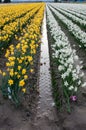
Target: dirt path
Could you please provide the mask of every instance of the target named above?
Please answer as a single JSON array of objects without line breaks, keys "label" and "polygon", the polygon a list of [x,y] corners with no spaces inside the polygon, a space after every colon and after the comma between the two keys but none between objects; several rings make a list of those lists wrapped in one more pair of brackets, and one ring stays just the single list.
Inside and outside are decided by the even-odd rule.
[{"label": "dirt path", "polygon": [[48,43],[47,35],[46,24],[46,16],[44,13],[44,17],[42,29],[43,30],[42,35],[41,53],[40,60],[40,68],[39,83],[39,100],[38,104],[37,113],[34,125],[35,129],[36,130],[60,130],[59,126],[57,124],[58,120],[59,122],[58,117],[56,113],[56,110],[54,102],[52,95],[52,89],[51,91],[52,86],[51,81],[50,66],[49,52]]}]

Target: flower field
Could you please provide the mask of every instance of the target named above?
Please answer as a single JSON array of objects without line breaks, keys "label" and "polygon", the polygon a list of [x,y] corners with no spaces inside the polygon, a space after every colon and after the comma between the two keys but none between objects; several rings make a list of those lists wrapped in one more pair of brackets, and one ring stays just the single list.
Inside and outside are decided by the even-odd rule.
[{"label": "flower field", "polygon": [[[41,2],[39,3],[33,3],[11,4],[5,4],[0,5],[0,99],[1,97],[0,103],[1,107],[0,111],[4,111],[3,110],[5,104],[5,110],[8,109],[10,114],[14,105],[17,110],[13,110],[17,113],[20,107],[24,109],[22,114],[18,115],[18,117],[14,116],[17,120],[23,120],[22,118],[25,113],[26,113],[28,117],[27,111],[30,111],[31,114],[35,112],[34,116],[39,113],[43,114],[46,118],[46,111],[52,118],[53,110],[54,106],[59,113],[60,110],[63,114],[57,123],[59,122],[58,129],[62,128],[61,124],[61,120],[66,119],[66,115],[69,118],[67,114],[72,113],[70,118],[73,118],[77,120],[81,120],[82,114],[80,118],[74,117],[73,112],[78,115],[79,111],[74,111],[79,108],[76,106],[80,107],[80,112],[83,111],[85,112],[84,108],[86,104],[86,73],[86,6],[83,4],[56,3],[45,3]],[[84,115],[83,123],[85,124],[86,115]],[[81,130],[77,124],[76,130]],[[19,130],[23,129],[28,130],[22,126]],[[38,119],[43,118],[39,114]],[[18,128],[16,123],[16,128],[13,129],[17,130]],[[1,122],[0,126],[3,130],[4,126],[1,126]],[[56,125],[53,127],[58,130]],[[45,130],[45,127],[43,126],[42,130]],[[68,130],[71,126],[67,126]],[[31,126],[30,130],[34,130]],[[38,109],[43,109],[43,113],[41,110]],[[28,119],[24,119],[27,122]],[[37,122],[39,126],[41,124],[39,123]],[[66,130],[66,126],[63,128]],[[13,122],[15,120],[12,118]],[[63,124],[66,120],[62,122]]]}]

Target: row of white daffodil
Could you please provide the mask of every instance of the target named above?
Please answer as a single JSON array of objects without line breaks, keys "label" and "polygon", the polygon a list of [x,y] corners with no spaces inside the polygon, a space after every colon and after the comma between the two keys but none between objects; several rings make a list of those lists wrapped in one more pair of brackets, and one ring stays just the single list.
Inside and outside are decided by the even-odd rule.
[{"label": "row of white daffodil", "polygon": [[[68,11],[66,10],[65,10],[58,8],[55,6],[53,7],[56,9],[61,13],[69,18],[73,21],[80,25],[80,26],[85,27],[86,27],[86,20],[82,20],[82,19],[78,17],[73,14],[71,14],[71,11],[66,12]],[[86,19],[86,16],[85,17]]]},{"label": "row of white daffodil", "polygon": [[[77,12],[75,11],[77,10],[71,10],[73,9],[69,10],[67,8],[65,9],[64,10],[73,15],[81,19],[86,21],[86,16],[81,14]],[[62,9],[63,9],[63,8],[62,7]],[[84,12],[84,11],[83,10],[83,12]],[[85,13],[86,13],[86,12],[85,11]]]},{"label": "row of white daffodil", "polygon": [[70,9],[70,12],[71,10],[73,14],[85,20],[86,20],[86,15],[85,17],[86,13],[86,8],[84,12],[84,10],[78,10]]},{"label": "row of white daffodil", "polygon": [[76,16],[77,14],[78,16],[86,19],[85,17],[82,17],[86,15],[86,6],[81,6],[81,3],[77,8],[77,4],[74,9],[72,4],[72,6],[69,10],[76,12]]},{"label": "row of white daffodil", "polygon": [[79,17],[83,18],[81,19],[86,19],[85,14],[86,16],[86,6],[83,4],[84,5],[80,4],[68,4],[70,3],[66,4],[68,3],[64,4],[66,3],[58,4],[60,3],[56,4],[57,3],[54,4],[53,2],[53,5],[58,7],[61,8],[65,9],[72,12]]},{"label": "row of white daffodil", "polygon": [[53,59],[55,60],[58,67],[58,69],[61,75],[62,81],[62,85],[63,93],[66,98],[67,102],[68,100],[67,104],[69,101],[71,96],[76,96],[78,90],[82,83],[81,79],[84,74],[85,73],[81,72],[81,67],[82,69],[81,65],[78,65],[74,63],[78,61],[78,56],[76,55],[76,51],[72,49],[68,40],[68,39],[64,33],[61,29],[54,17],[50,10],[48,6],[47,7],[47,23],[49,26],[50,31],[51,35],[55,42],[51,45],[53,51],[52,56]]},{"label": "row of white daffodil", "polygon": [[54,9],[53,7],[49,6],[50,8],[56,15],[66,26],[68,29],[74,36],[79,42],[78,42],[80,47],[84,47],[82,48],[86,49],[86,33],[80,29],[80,27],[75,24],[70,20],[68,19],[63,15]]}]

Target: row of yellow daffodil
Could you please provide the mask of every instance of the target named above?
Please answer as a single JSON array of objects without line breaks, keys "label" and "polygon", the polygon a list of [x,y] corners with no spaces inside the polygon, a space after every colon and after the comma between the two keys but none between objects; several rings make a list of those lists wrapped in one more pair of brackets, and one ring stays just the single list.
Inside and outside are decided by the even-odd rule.
[{"label": "row of yellow daffodil", "polygon": [[[35,14],[40,7],[40,6],[35,5],[36,7],[29,12],[24,16],[20,18],[17,18],[14,22],[10,22],[10,23],[5,25],[3,28],[3,30],[1,30],[0,37],[0,51],[7,47],[8,44],[17,32],[20,31],[22,32],[23,26],[26,25],[27,22],[30,22],[31,17]],[[34,7],[32,5],[32,7],[30,9]]]},{"label": "row of yellow daffodil", "polygon": [[[1,88],[3,95],[7,96],[12,100],[18,105],[20,101],[21,97],[22,94],[26,92],[26,88],[25,84],[27,83],[29,77],[27,76],[34,71],[33,66],[34,61],[33,59],[36,54],[37,49],[40,44],[41,32],[41,28],[42,22],[44,11],[45,4],[44,3],[40,4],[42,5],[40,9],[35,16],[34,19],[31,20],[31,24],[29,25],[24,29],[23,28],[22,36],[19,38],[18,43],[15,47],[15,45],[10,45],[6,52],[5,56],[7,59],[6,65],[7,69],[6,72],[4,72],[0,71],[3,77],[2,80],[2,86]],[[29,85],[28,87],[30,87]]]},{"label": "row of yellow daffodil", "polygon": [[37,6],[37,4],[32,4],[34,5],[30,4],[17,4],[13,5],[6,5],[0,6],[0,29],[2,27],[7,23],[11,22],[17,18],[23,16],[25,14],[33,8]]}]

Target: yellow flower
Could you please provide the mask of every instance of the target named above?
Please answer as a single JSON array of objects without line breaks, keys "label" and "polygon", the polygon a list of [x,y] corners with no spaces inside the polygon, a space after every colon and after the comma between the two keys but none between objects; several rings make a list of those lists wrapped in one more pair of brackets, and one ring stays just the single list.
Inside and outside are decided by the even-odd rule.
[{"label": "yellow flower", "polygon": [[29,62],[33,60],[32,56],[27,56]]},{"label": "yellow flower", "polygon": [[10,66],[10,63],[8,62],[7,61],[6,66]]},{"label": "yellow flower", "polygon": [[32,42],[30,43],[35,44],[35,41],[33,40],[30,41]]},{"label": "yellow flower", "polygon": [[31,74],[33,71],[34,73],[34,69],[30,69]]},{"label": "yellow flower", "polygon": [[24,37],[27,38],[29,35],[27,32]]},{"label": "yellow flower", "polygon": [[28,79],[28,75],[24,75],[24,79]]},{"label": "yellow flower", "polygon": [[13,69],[10,69],[10,73],[9,71],[10,76],[13,76],[14,74]]},{"label": "yellow flower", "polygon": [[21,42],[21,43],[25,43],[25,42],[24,38]]},{"label": "yellow flower", "polygon": [[21,66],[18,66],[18,70],[22,69],[21,68]]},{"label": "yellow flower", "polygon": [[33,54],[36,54],[36,49],[33,49]]},{"label": "yellow flower", "polygon": [[26,48],[22,47],[22,51],[25,53],[26,52]]},{"label": "yellow flower", "polygon": [[9,57],[10,53],[9,50],[7,50],[5,56],[6,58]]},{"label": "yellow flower", "polygon": [[22,63],[22,61],[23,60],[19,59],[19,63]]},{"label": "yellow flower", "polygon": [[11,52],[11,55],[14,55],[14,52]]},{"label": "yellow flower", "polygon": [[17,73],[19,72],[15,72],[15,75],[19,74]]},{"label": "yellow flower", "polygon": [[19,79],[21,77],[18,73],[17,78]]},{"label": "yellow flower", "polygon": [[6,76],[6,74],[7,73],[3,72],[3,76]]},{"label": "yellow flower", "polygon": [[26,69],[22,69],[22,74],[25,74],[26,73]]},{"label": "yellow flower", "polygon": [[18,49],[19,49],[21,45],[20,44],[19,42],[16,47]]},{"label": "yellow flower", "polygon": [[22,88],[22,92],[25,93],[26,92],[26,88]]},{"label": "yellow flower", "polygon": [[7,59],[10,61],[16,60],[15,59],[15,57],[13,56],[11,56]]},{"label": "yellow flower", "polygon": [[19,83],[19,87],[20,85],[21,87],[25,85],[24,79],[23,81],[22,79]]},{"label": "yellow flower", "polygon": [[13,60],[10,64],[10,66],[14,66],[15,62]]},{"label": "yellow flower", "polygon": [[8,83],[10,86],[13,85],[14,81],[11,79],[7,81],[9,82]]}]

